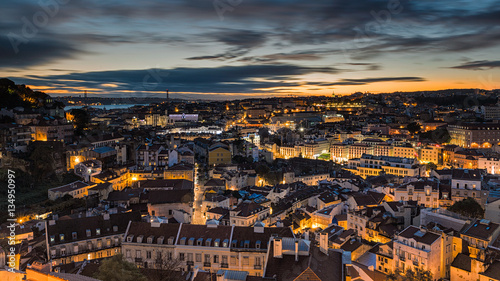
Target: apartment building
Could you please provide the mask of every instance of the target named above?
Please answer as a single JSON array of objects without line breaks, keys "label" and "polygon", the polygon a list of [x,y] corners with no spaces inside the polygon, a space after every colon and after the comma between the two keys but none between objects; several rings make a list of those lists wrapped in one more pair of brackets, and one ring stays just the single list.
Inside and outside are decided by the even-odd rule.
[{"label": "apartment building", "polygon": [[376,156],[365,154],[361,158],[355,159],[349,159],[347,171],[348,170],[355,174],[365,178],[369,176],[378,176],[383,171],[388,174],[405,177],[423,176],[425,172],[425,166],[419,164],[417,159],[382,156]]},{"label": "apartment building", "polygon": [[466,148],[490,148],[491,146],[500,142],[500,123],[493,122],[489,123],[465,123],[457,125],[449,125],[448,129],[451,139],[450,143]]},{"label": "apartment building", "polygon": [[409,226],[398,234],[393,241],[393,247],[394,269],[398,269],[404,274],[409,269],[413,270],[418,267],[431,272],[434,279],[444,278],[446,276],[442,272],[441,264],[442,254],[442,249],[441,236],[421,228],[413,226]]},{"label": "apartment building", "polygon": [[431,208],[436,208],[440,207],[440,183],[435,181],[426,180],[422,181],[416,181],[404,184],[399,186],[394,189],[394,201],[417,201],[417,204],[423,206]]},{"label": "apartment building", "polygon": [[184,270],[196,267],[208,271],[215,272],[221,269],[245,271],[254,276],[262,276],[268,257],[268,251],[271,237],[295,238],[289,227],[266,227],[261,223],[257,223],[253,227],[243,226],[228,226],[218,225],[213,221],[209,221],[207,225],[175,224],[169,224],[138,222],[131,222],[122,245],[122,251],[126,260],[135,263],[140,267],[157,268],[166,260],[176,259]]},{"label": "apartment building", "polygon": [[469,197],[473,198],[479,203],[483,206],[486,204],[489,193],[489,191],[483,188],[482,183],[482,171],[474,169],[454,169],[452,173],[451,186],[451,197],[454,202],[460,201]]},{"label": "apartment building", "polygon": [[112,256],[121,252],[121,243],[130,221],[139,221],[141,217],[139,212],[127,212],[129,213],[105,214],[101,216],[96,216],[59,220],[48,220],[45,225],[46,235],[46,243],[48,259],[55,265],[87,260],[98,259]]}]

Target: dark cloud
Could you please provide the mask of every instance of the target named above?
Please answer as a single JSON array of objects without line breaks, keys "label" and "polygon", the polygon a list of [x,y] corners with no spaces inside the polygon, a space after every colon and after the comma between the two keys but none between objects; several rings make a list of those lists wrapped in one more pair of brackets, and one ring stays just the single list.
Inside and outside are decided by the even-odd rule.
[{"label": "dark cloud", "polygon": [[[211,68],[185,68],[163,69],[129,70],[102,71],[64,74],[60,75],[40,76],[32,76],[28,78],[10,77],[18,83],[24,83],[37,86],[50,86],[56,81],[64,83],[66,88],[103,88],[102,84],[115,84],[109,89],[115,92],[124,91],[152,92],[161,91],[167,88],[174,92],[213,93],[245,93],[272,92],[267,88],[282,87],[296,87],[304,83],[289,81],[297,79],[304,75],[315,73],[337,74],[340,70],[330,67],[304,67],[295,65],[279,64],[275,65],[226,66]],[[313,81],[308,84],[315,85]]]},{"label": "dark cloud", "polygon": [[421,77],[379,77],[377,78],[373,78],[353,79],[341,79],[340,81],[331,83],[321,83],[318,85],[327,86],[342,86],[361,85],[365,85],[373,83],[382,82],[422,82],[427,80]]},{"label": "dark cloud", "polygon": [[0,37],[0,68],[18,67],[21,68],[32,66],[45,64],[54,60],[74,58],[77,54],[85,53],[85,52],[77,48],[70,43],[65,41],[43,38],[24,39],[11,34],[9,35]]},{"label": "dark cloud", "polygon": [[452,68],[458,69],[475,70],[484,70],[494,68],[500,68],[500,61],[494,61],[483,60],[479,61],[473,61],[465,63],[462,64],[457,66],[451,67]]}]

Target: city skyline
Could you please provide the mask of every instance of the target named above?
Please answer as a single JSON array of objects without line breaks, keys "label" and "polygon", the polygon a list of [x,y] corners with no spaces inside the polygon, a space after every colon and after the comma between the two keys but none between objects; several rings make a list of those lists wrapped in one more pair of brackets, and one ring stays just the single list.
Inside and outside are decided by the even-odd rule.
[{"label": "city skyline", "polygon": [[500,40],[500,7],[493,1],[392,1],[357,1],[353,3],[338,1],[235,1],[173,1],[166,3],[151,1],[136,3],[129,1],[99,3],[95,1],[53,1],[36,2],[26,1],[5,1],[4,6],[4,22],[0,27],[4,35],[0,40],[0,72],[2,76],[52,95],[93,95],[162,97],[169,88],[173,98],[202,99],[224,99],[297,95],[318,95],[347,94],[359,91],[373,93],[464,88],[479,88],[488,90],[500,88],[500,60],[497,56]]}]

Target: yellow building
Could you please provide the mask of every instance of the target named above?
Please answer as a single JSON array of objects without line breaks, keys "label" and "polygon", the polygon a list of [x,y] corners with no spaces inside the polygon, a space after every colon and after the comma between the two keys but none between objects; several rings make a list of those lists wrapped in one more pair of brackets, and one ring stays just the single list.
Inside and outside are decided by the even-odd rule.
[{"label": "yellow building", "polygon": [[231,153],[229,149],[222,146],[216,146],[210,149],[209,148],[208,157],[208,165],[226,164],[230,164],[231,162]]}]

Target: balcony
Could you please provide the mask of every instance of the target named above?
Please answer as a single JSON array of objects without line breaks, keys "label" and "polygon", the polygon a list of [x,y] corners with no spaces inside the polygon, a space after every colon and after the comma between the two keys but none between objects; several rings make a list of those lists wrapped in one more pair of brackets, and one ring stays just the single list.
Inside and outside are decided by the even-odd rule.
[{"label": "balcony", "polygon": [[399,258],[401,261],[405,261],[406,260],[404,256],[399,256]]},{"label": "balcony", "polygon": [[229,268],[228,263],[221,263],[221,268],[228,268],[228,266]]},{"label": "balcony", "polygon": [[260,265],[254,265],[254,269],[260,270],[261,268],[262,270],[262,266]]},{"label": "balcony", "polygon": [[418,266],[418,261],[414,260],[413,263],[414,266]]},{"label": "balcony", "polygon": [[141,263],[142,262],[142,258],[135,258],[135,262],[137,263]]},{"label": "balcony", "polygon": [[189,266],[194,266],[194,261],[186,261],[186,265]]},{"label": "balcony", "polygon": [[204,267],[211,267],[211,263],[209,262],[204,262]]}]

